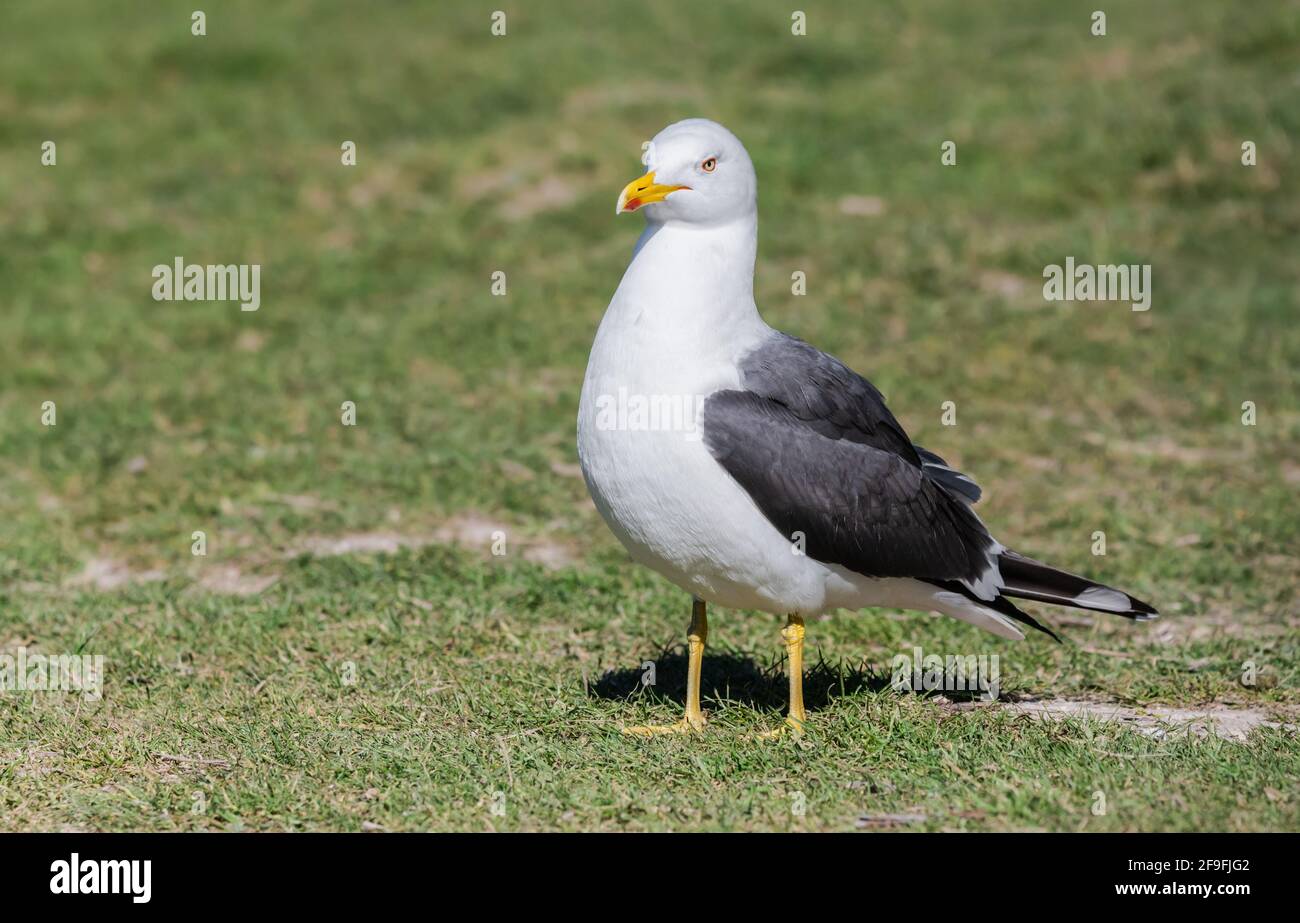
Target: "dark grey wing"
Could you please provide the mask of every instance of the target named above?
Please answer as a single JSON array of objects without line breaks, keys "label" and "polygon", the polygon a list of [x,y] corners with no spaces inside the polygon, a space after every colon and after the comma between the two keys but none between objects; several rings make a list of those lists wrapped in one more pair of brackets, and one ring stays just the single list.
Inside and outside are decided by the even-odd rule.
[{"label": "dark grey wing", "polygon": [[839,360],[794,337],[777,332],[740,360],[742,387],[783,406],[814,431],[829,438],[863,444],[894,454],[952,492],[972,503],[979,499],[980,490],[973,480],[948,466],[942,458],[912,443],[905,430],[889,410],[881,393],[867,380]]},{"label": "dark grey wing", "polygon": [[975,481],[959,471],[949,466],[943,458],[918,445],[914,447],[919,454],[924,472],[933,480],[952,491],[969,503],[977,503],[983,493]]},{"label": "dark grey wing", "polygon": [[875,447],[899,456],[915,467],[922,466],[917,452],[902,426],[889,411],[881,394],[867,379],[856,373],[839,360],[794,337],[775,331],[763,344],[743,357],[739,363],[743,388],[781,405],[816,432],[831,439],[845,440]]},{"label": "dark grey wing", "polygon": [[806,554],[819,561],[838,564],[866,576],[978,582],[991,569],[990,550],[998,547],[969,506],[948,492],[905,457],[861,440],[838,438],[781,403],[750,391],[719,391],[706,399],[701,418],[703,439],[710,453],[750,496],[773,525],[793,542],[802,532]]}]

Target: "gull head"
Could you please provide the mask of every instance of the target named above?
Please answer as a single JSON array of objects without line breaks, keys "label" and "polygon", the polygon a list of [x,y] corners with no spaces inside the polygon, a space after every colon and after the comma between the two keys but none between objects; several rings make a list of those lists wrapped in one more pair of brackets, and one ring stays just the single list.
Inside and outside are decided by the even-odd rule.
[{"label": "gull head", "polygon": [[643,162],[649,172],[627,184],[618,198],[615,214],[643,210],[651,223],[677,222],[705,225],[723,224],[756,212],[756,177],[752,163],[743,145],[731,132],[718,123],[695,117],[665,127],[646,145]]}]

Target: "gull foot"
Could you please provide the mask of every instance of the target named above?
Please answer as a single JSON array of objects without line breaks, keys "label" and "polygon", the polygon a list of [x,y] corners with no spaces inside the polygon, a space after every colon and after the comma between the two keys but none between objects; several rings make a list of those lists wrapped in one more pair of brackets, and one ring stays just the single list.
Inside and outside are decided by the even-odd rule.
[{"label": "gull foot", "polygon": [[624,727],[621,732],[625,735],[640,736],[655,736],[671,734],[694,733],[702,731],[704,722],[701,718],[698,722],[693,722],[688,719],[683,719],[676,723],[668,725],[652,725]]},{"label": "gull foot", "polygon": [[755,735],[755,739],[766,740],[779,740],[788,734],[795,737],[801,737],[804,732],[804,722],[795,718],[787,717],[782,725],[775,729]]}]

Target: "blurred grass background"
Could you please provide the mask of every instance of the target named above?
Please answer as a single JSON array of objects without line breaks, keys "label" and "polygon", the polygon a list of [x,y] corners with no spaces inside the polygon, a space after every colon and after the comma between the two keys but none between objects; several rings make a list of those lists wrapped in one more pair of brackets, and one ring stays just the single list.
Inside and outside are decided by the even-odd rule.
[{"label": "blurred grass background", "polygon": [[[885,661],[899,649],[997,650],[1021,693],[1289,708],[1297,704],[1300,444],[1296,152],[1300,113],[1300,3],[1274,0],[1241,8],[1184,0],[1108,3],[1108,35],[1090,35],[1091,2],[807,4],[808,36],[791,36],[789,3],[554,3],[508,6],[508,35],[490,36],[491,3],[206,2],[207,36],[189,34],[193,5],[8,2],[0,81],[0,645],[106,653],[109,689],[95,710],[47,697],[0,700],[0,787],[6,826],[355,828],[357,791],[383,827],[781,827],[753,805],[773,780],[812,771],[826,786],[808,826],[839,827],[862,807],[863,743],[892,708],[927,722],[939,705],[867,693],[834,698],[820,715],[842,738],[757,756],[735,739],[663,743],[654,761],[613,732],[638,709],[589,694],[600,671],[627,669],[683,632],[687,601],[656,577],[634,572],[590,505],[574,464],[574,417],[588,346],[641,225],[611,213],[619,188],[639,172],[639,145],[669,122],[698,114],[722,121],[744,140],[759,170],[761,230],[756,296],[768,322],[827,349],[876,381],[911,434],[979,479],[990,528],[1017,548],[1152,598],[1169,617],[1151,631],[1088,621],[1067,630],[1078,646],[1006,645],[926,617],[839,617],[811,629],[829,659]],[[899,809],[934,798],[930,827],[1297,827],[1296,796],[1263,797],[1298,766],[1294,734],[1261,731],[1260,751],[1184,741],[1177,760],[1156,759],[1128,816],[1079,817],[1096,775],[1130,779],[1120,764],[1073,773],[1095,729],[1030,731],[1018,773],[1039,765],[1054,781],[1044,803],[961,786],[936,762],[931,785],[902,781],[922,757],[874,748]],[[1153,308],[1043,302],[1041,269],[1064,260],[1152,264]],[[263,306],[151,300],[151,268],[180,256],[190,263],[261,263]],[[156,754],[207,750],[236,716],[245,733],[224,743],[232,765],[212,813],[178,818],[189,797]],[[549,727],[545,779],[511,783],[516,813],[486,819],[473,800],[501,783],[500,739]],[[981,712],[941,723],[972,775],[1006,727]],[[714,637],[762,657],[777,643],[770,620],[722,613]],[[403,699],[414,678],[461,665],[455,705]],[[636,814],[668,778],[687,779],[687,813]],[[479,533],[490,522],[532,553],[492,560]],[[275,759],[259,750],[289,710],[305,722]],[[370,683],[339,691],[335,666],[371,656]],[[451,767],[482,766],[466,780],[421,763],[430,733]],[[399,555],[311,555],[332,541],[351,552],[409,542]],[[1245,659],[1262,663],[1268,682],[1249,690],[1236,681]],[[740,711],[740,724],[775,721],[780,700]],[[1196,808],[1163,801],[1177,776]],[[190,555],[192,531],[208,532],[209,557]],[[942,141],[958,143],[958,166],[940,166]],[[357,403],[358,426],[340,426],[341,402]],[[958,427],[939,426],[945,400],[957,402]],[[40,165],[42,141],[56,141],[58,166]],[[1241,166],[1242,141],[1258,144],[1258,166]],[[342,141],[357,142],[357,166],[340,165]],[[790,295],[793,271],[808,273],[808,295]],[[1089,554],[1094,530],[1107,533],[1107,557]],[[41,402],[57,403],[58,426],[41,425]],[[1258,426],[1240,424],[1245,400],[1258,405]],[[490,294],[496,270],[508,274],[508,296]]]}]

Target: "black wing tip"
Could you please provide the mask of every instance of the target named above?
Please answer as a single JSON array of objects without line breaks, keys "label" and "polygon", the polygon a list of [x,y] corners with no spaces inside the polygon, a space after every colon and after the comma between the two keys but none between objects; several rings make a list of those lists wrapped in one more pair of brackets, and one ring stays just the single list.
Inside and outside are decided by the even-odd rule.
[{"label": "black wing tip", "polygon": [[1124,592],[1130,604],[1129,610],[1118,614],[1138,622],[1149,622],[1160,618],[1160,613],[1151,605]]},{"label": "black wing tip", "polygon": [[1049,627],[1039,622],[1031,616],[1016,607],[1012,606],[1019,615],[1014,617],[1025,624],[1037,630],[1046,634],[1059,644],[1064,644],[1064,640]]},{"label": "black wing tip", "polygon": [[[998,558],[1005,584],[1003,594],[1049,604],[1105,613],[1143,622],[1157,619],[1161,615],[1154,606],[1126,592],[1052,566],[1009,549],[1003,549]],[[1099,595],[1102,599],[1090,598]]]},{"label": "black wing tip", "polygon": [[1129,598],[1133,605],[1133,609],[1139,614],[1134,617],[1140,620],[1147,621],[1156,619],[1160,617],[1160,613],[1151,605],[1143,601],[1130,596]]}]

